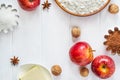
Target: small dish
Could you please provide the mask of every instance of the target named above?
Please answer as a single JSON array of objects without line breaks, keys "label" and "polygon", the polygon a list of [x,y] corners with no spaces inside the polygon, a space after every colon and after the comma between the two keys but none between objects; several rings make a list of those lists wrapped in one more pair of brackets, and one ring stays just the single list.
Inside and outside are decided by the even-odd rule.
[{"label": "small dish", "polygon": [[[72,15],[74,15],[74,16],[81,16],[82,17],[90,16],[93,15],[99,12],[105,8],[111,0],[106,0],[106,2],[104,4],[103,3],[101,7],[99,7],[99,8],[93,11],[89,12],[89,13],[85,13],[83,14],[83,13],[77,12],[77,11],[75,12],[75,11],[70,10],[70,8],[66,8],[66,6],[62,4],[62,2],[61,1],[63,1],[63,4],[65,0],[55,0],[56,3],[57,3],[57,4],[60,8],[66,12]],[[68,3],[65,2],[66,4],[68,4],[69,6],[76,7],[70,4],[70,3],[72,3],[72,4],[78,4],[78,3],[72,3],[72,2]],[[68,0],[68,2],[72,0]],[[67,0],[66,0],[67,1]],[[102,1],[102,0],[101,0]],[[103,0],[104,1],[104,0]],[[80,3],[79,3],[80,4]],[[70,4],[70,5],[69,4]],[[76,8],[75,8],[76,9]]]},{"label": "small dish", "polygon": [[[20,67],[19,71],[18,74],[19,72],[18,76],[18,80],[33,80],[35,78],[37,78],[35,80],[52,80],[52,78],[50,72],[44,67],[40,65],[36,64],[26,64],[21,66]],[[39,73],[35,75],[35,73],[37,72]],[[31,78],[32,78],[32,79],[28,79]],[[37,79],[40,78],[42,79]],[[34,71],[33,72],[33,70],[34,70]],[[32,74],[32,75],[31,76],[31,74]],[[37,75],[39,76],[36,76]],[[26,78],[26,76],[27,76],[27,77]],[[36,71],[36,72],[35,72],[35,71]],[[34,77],[34,78],[33,78],[33,77]]]}]

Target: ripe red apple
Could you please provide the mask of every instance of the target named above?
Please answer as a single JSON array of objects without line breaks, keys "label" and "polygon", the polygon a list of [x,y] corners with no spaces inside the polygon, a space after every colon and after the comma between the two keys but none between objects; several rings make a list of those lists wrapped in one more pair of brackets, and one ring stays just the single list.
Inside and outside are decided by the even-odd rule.
[{"label": "ripe red apple", "polygon": [[36,9],[37,5],[38,7],[40,3],[40,0],[18,0],[18,2],[21,8],[25,10],[30,11]]},{"label": "ripe red apple", "polygon": [[93,58],[93,51],[90,45],[86,42],[79,42],[77,43],[71,47],[70,51],[69,52],[70,59],[75,63],[81,66],[85,66],[90,63],[92,62]]},{"label": "ripe red apple", "polygon": [[92,70],[95,74],[96,75],[101,78],[104,79],[111,77],[115,71],[115,64],[113,60],[111,60],[113,59],[108,56],[104,55],[101,55],[97,57],[93,60],[91,67]]}]

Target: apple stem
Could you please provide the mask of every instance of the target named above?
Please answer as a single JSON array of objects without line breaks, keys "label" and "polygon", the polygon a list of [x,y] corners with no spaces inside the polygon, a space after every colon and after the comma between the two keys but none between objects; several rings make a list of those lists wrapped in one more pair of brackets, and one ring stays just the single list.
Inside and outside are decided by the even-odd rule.
[{"label": "apple stem", "polygon": [[33,2],[33,0],[28,0],[31,2]]},{"label": "apple stem", "polygon": [[92,50],[92,52],[95,52],[97,50]]},{"label": "apple stem", "polygon": [[90,50],[90,52],[95,52],[97,50]]}]

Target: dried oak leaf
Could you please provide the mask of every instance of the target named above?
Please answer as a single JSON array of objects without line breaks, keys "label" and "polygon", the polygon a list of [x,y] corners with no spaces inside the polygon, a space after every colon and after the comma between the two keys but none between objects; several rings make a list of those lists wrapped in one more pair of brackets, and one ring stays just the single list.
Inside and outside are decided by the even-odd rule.
[{"label": "dried oak leaf", "polygon": [[51,5],[52,4],[47,1],[49,0],[47,0],[41,5],[43,5],[43,9],[47,9],[45,8],[49,9],[49,8]]},{"label": "dried oak leaf", "polygon": [[115,26],[114,31],[110,30],[108,30],[109,35],[105,35],[104,38],[107,40],[104,42],[104,46],[105,44],[107,46],[106,50],[109,51],[111,50],[112,54],[116,54],[120,55],[120,31],[117,26],[116,28]]},{"label": "dried oak leaf", "polygon": [[20,60],[18,59],[19,58],[14,56],[13,58],[10,58],[11,62],[14,66],[18,64]]}]

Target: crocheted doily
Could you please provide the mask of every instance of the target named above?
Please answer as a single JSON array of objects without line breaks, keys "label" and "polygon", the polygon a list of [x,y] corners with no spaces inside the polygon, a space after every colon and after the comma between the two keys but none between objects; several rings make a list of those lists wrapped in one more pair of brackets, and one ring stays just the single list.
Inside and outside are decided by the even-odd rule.
[{"label": "crocheted doily", "polygon": [[0,32],[9,33],[7,32],[12,31],[16,28],[14,27],[17,27],[19,23],[18,22],[19,16],[17,12],[17,10],[12,8],[12,5],[8,5],[6,6],[5,4],[1,4],[0,7]]}]

